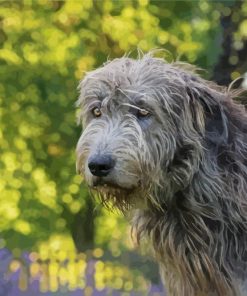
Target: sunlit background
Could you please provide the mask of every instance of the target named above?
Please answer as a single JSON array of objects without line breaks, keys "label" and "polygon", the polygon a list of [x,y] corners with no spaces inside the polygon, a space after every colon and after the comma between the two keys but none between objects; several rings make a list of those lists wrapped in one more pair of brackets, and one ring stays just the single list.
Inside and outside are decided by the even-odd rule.
[{"label": "sunlit background", "polygon": [[[0,1],[0,231],[0,296],[33,295],[100,295],[163,295],[156,265],[148,257],[146,247],[140,253],[130,239],[128,223],[117,213],[111,213],[92,200],[85,186],[75,171],[75,147],[82,128],[76,125],[74,104],[78,95],[77,86],[84,73],[99,66],[107,59],[121,56],[128,51],[135,58],[137,47],[145,52],[153,48],[167,49],[166,59],[170,61],[177,59],[190,62],[206,70],[202,75],[223,85],[227,85],[247,72],[247,1],[155,1],[141,0],[111,1],[107,0],[57,1]],[[243,86],[247,88],[247,78],[236,80],[233,87]]]}]

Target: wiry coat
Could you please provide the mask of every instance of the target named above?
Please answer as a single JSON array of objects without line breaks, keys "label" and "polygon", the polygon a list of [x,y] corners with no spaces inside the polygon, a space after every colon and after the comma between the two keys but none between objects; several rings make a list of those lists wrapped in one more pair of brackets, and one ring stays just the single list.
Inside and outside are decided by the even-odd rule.
[{"label": "wiry coat", "polygon": [[[88,73],[80,85],[80,97],[77,104],[83,108],[82,118],[86,127],[77,145],[77,167],[91,187],[96,186],[101,200],[106,204],[110,203],[124,211],[131,209],[133,213],[133,225],[139,242],[143,236],[150,239],[166,288],[170,295],[179,296],[234,296],[247,295],[247,133],[247,117],[244,108],[233,101],[235,94],[201,78],[193,71],[193,67],[182,63],[169,64],[149,54],[137,60],[124,57],[108,63],[98,70]],[[110,175],[104,178],[94,178],[88,169],[89,156],[96,153],[110,153],[114,157],[116,164]],[[101,107],[102,114],[100,118],[92,118],[91,109],[96,104]],[[136,110],[146,108],[151,114],[146,118],[138,118]],[[109,185],[106,189],[102,184]]]}]

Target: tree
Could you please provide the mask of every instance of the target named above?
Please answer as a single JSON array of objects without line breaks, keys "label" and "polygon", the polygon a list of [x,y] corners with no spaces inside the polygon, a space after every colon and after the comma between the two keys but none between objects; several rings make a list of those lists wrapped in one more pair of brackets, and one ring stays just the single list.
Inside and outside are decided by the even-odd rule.
[{"label": "tree", "polygon": [[[233,80],[239,77],[246,72],[247,68],[247,29],[246,12],[247,6],[246,2],[242,1],[233,1],[224,6],[221,3],[221,13],[220,22],[222,29],[222,49],[218,61],[214,67],[212,79],[218,83],[218,84],[228,86],[231,82]],[[241,82],[241,79],[235,84],[235,88],[239,86]]]}]

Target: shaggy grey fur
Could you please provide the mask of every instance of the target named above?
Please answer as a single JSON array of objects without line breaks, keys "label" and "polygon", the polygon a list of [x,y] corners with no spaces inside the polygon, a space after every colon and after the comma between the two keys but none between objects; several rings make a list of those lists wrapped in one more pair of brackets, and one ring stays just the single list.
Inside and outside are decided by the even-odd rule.
[{"label": "shaggy grey fur", "polygon": [[[244,108],[232,100],[237,95],[199,77],[190,65],[177,62],[170,64],[149,53],[136,60],[125,57],[108,62],[101,68],[87,74],[80,84],[80,95],[78,103],[82,111],[80,116],[83,121],[84,131],[77,144],[77,168],[91,188],[95,188],[102,202],[107,206],[117,207],[124,212],[130,210],[133,214],[132,222],[139,242],[144,236],[150,240],[161,271],[162,278],[170,295],[179,296],[197,296],[201,295],[234,296],[247,295],[245,284],[247,276],[247,118]],[[115,165],[108,175],[101,177],[92,175],[88,167],[88,159],[94,155],[109,155],[114,159]],[[96,107],[99,114],[93,114]]]}]

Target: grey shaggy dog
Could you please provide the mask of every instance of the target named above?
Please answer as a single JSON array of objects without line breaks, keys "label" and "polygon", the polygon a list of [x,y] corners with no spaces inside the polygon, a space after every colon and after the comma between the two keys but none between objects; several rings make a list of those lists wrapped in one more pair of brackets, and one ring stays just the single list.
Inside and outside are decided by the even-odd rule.
[{"label": "grey shaggy dog", "polygon": [[247,118],[244,107],[233,101],[237,94],[201,78],[190,65],[176,62],[170,64],[150,53],[135,60],[125,57],[108,62],[101,68],[86,74],[79,87],[80,93],[78,104],[82,111],[80,116],[83,122],[84,130],[77,144],[77,168],[91,188],[95,189],[104,205],[116,207],[125,213],[132,212],[132,224],[139,243],[144,236],[151,242],[154,255],[160,267],[161,276],[169,295],[180,296],[234,296],[247,295]]}]

